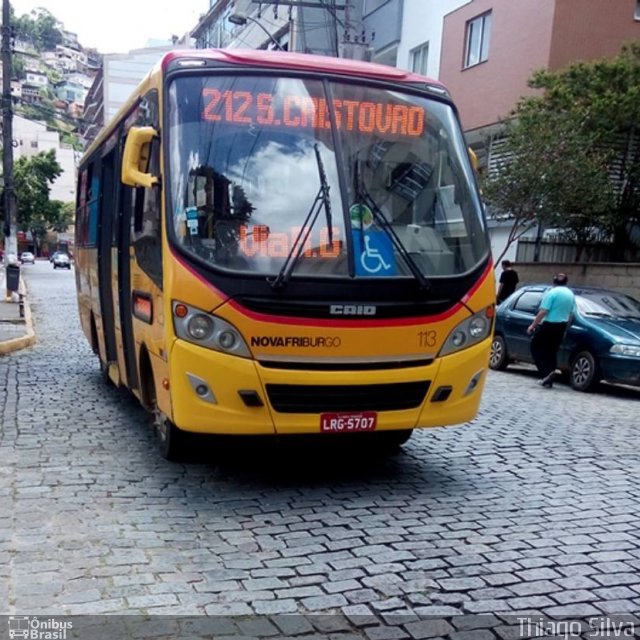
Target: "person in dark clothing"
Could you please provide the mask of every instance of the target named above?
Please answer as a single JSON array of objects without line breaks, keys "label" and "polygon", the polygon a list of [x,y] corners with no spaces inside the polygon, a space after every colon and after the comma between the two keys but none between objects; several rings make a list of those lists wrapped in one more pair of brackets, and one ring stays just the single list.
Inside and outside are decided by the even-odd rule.
[{"label": "person in dark clothing", "polygon": [[553,279],[553,287],[547,291],[541,301],[538,313],[527,330],[528,335],[533,335],[530,347],[534,361],[541,377],[538,384],[546,388],[551,388],[555,378],[562,374],[557,368],[557,354],[563,339],[567,327],[573,317],[575,306],[575,294],[567,287],[568,279],[565,273],[558,273]]},{"label": "person in dark clothing", "polygon": [[503,260],[501,264],[503,269],[499,282],[499,286],[497,294],[497,302],[500,303],[507,299],[516,289],[519,280],[517,272],[513,268],[511,262],[508,260]]}]

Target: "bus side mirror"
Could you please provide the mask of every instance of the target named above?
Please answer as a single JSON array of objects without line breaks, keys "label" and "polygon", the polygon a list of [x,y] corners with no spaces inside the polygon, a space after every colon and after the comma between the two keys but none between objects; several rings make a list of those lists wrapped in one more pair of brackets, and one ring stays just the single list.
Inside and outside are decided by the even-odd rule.
[{"label": "bus side mirror", "polygon": [[128,186],[149,188],[158,183],[158,177],[146,172],[148,168],[151,143],[154,137],[158,136],[157,131],[152,127],[131,127],[127,135],[123,155],[121,177],[122,182]]},{"label": "bus side mirror", "polygon": [[476,154],[469,146],[468,148],[468,152],[473,170],[477,173],[478,171],[478,159]]}]

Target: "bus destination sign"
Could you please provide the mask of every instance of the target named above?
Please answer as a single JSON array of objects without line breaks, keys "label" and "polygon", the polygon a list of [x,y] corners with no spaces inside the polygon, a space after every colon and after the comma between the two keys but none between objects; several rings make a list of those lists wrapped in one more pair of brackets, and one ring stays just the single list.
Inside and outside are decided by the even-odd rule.
[{"label": "bus destination sign", "polygon": [[[238,90],[221,91],[215,88],[203,88],[202,93],[203,104],[202,119],[211,122],[221,122],[250,126],[276,126],[292,128],[331,129],[331,124],[327,101],[322,98],[294,95],[278,95]],[[392,102],[381,102],[333,99],[333,107],[337,129],[351,132],[406,137],[421,137],[425,128],[425,110],[422,106]]]}]

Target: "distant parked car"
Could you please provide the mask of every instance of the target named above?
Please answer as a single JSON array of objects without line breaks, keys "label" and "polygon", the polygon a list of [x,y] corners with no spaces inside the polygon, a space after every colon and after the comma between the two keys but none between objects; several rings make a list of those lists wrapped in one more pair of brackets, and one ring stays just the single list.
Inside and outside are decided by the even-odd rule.
[{"label": "distant parked car", "polygon": [[69,254],[63,250],[57,250],[49,256],[49,260],[52,264],[54,261],[55,257],[61,254],[65,254],[71,257],[70,254]]},{"label": "distant parked car", "polygon": [[28,251],[26,251],[21,253],[20,258],[20,262],[23,264],[29,263],[31,264],[35,264],[35,257],[33,253]]},{"label": "distant parked car", "polygon": [[53,257],[52,263],[54,269],[59,268],[64,268],[71,269],[71,262],[69,256],[65,253],[60,252],[56,252]]},{"label": "distant parked car", "polygon": [[[640,386],[640,302],[628,295],[604,289],[571,287],[576,295],[576,313],[566,333],[558,354],[558,367],[568,374],[571,386],[578,391],[591,391],[602,380],[609,382]],[[533,362],[530,350],[530,338],[526,330],[537,313],[543,296],[550,286],[532,285],[520,288],[498,307],[490,360],[490,368],[497,370],[505,369],[511,361]]]}]

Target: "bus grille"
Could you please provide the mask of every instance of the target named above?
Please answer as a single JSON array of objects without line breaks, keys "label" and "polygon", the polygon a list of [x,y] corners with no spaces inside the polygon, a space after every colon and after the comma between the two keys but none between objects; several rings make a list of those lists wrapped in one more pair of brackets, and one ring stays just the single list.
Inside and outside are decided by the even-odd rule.
[{"label": "bus grille", "polygon": [[423,402],[430,385],[429,381],[367,385],[301,385],[267,384],[266,388],[270,403],[278,413],[309,413],[363,411],[387,411],[411,409],[420,406]]}]

